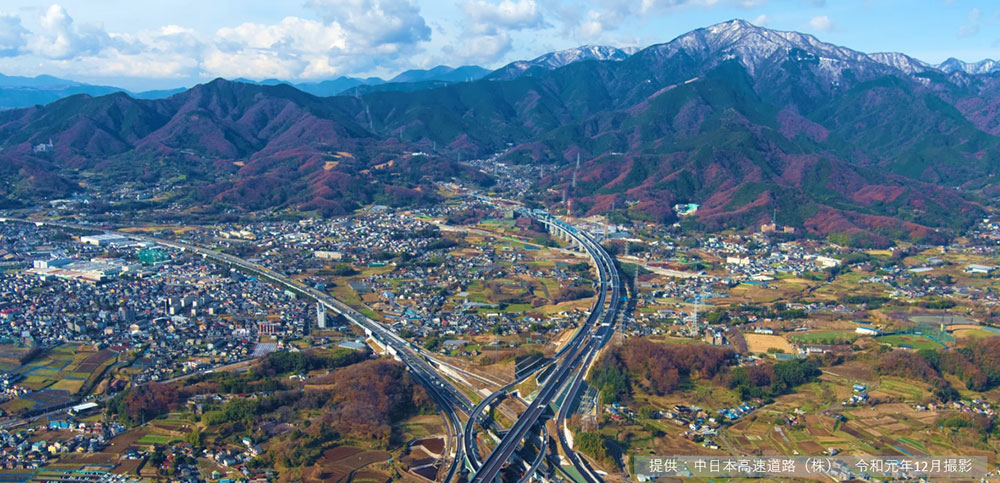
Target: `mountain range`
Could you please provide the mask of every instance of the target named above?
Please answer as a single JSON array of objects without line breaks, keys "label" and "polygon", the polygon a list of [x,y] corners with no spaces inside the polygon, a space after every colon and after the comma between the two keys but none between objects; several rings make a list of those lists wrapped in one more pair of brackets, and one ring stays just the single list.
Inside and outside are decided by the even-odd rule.
[{"label": "mountain range", "polygon": [[[315,96],[355,95],[376,91],[412,91],[444,86],[453,83],[474,81],[490,75],[497,80],[515,78],[530,68],[537,68],[541,71],[550,70],[579,60],[621,60],[638,50],[634,48],[621,49],[605,46],[584,46],[550,53],[529,61],[516,61],[494,72],[480,66],[468,65],[455,68],[441,65],[428,69],[413,69],[405,71],[388,80],[377,77],[364,78],[343,76],[329,80],[297,83],[276,79],[253,80],[244,78],[232,79],[236,82],[261,85],[287,84]],[[185,91],[185,88],[165,89],[133,92],[117,87],[88,84],[45,75],[34,77],[6,76],[0,74],[0,110],[47,104],[56,100],[78,94],[97,96],[118,92],[123,92],[137,99],[162,99]]]},{"label": "mountain range", "polygon": [[[265,85],[217,80],[159,100],[136,99],[119,92],[95,98],[80,94],[45,105],[0,112],[0,202],[9,206],[67,194],[83,186],[162,185],[174,194],[168,201],[216,209],[293,208],[330,215],[343,214],[369,201],[403,206],[435,197],[430,181],[456,178],[487,186],[492,180],[457,160],[501,153],[501,162],[551,165],[556,172],[536,182],[535,201],[563,210],[562,198],[569,197],[574,215],[608,213],[656,222],[676,221],[673,203],[700,203],[699,211],[684,222],[710,229],[752,227],[771,218],[818,235],[837,235],[853,244],[881,246],[896,238],[937,242],[981,217],[996,196],[994,178],[1000,161],[1000,76],[988,63],[949,62],[934,66],[895,52],[868,54],[823,42],[807,34],[770,30],[736,20],[686,33],[672,41],[635,51],[587,46],[505,66],[474,81],[428,80],[425,73],[411,73],[390,90],[362,82],[348,87],[352,95],[318,97],[283,83]],[[571,188],[578,154],[584,162]],[[33,148],[52,139],[51,147]]]},{"label": "mountain range", "polygon": [[[44,75],[35,77],[5,76],[0,73],[0,110],[47,104],[72,95],[85,94],[92,96],[100,96],[122,91],[136,99],[161,99],[186,91],[181,88],[132,92],[118,87],[94,85]],[[334,79],[315,82],[295,83],[274,79],[268,79],[257,81],[243,78],[233,79],[237,82],[262,85],[289,84],[305,92],[322,97],[338,95],[357,87],[383,86],[378,90],[417,90],[411,84],[419,85],[433,82],[443,85],[480,79],[490,73],[488,69],[472,65],[455,68],[447,66],[438,66],[428,70],[416,69],[406,71],[387,81],[377,77],[361,78],[344,76]]]}]

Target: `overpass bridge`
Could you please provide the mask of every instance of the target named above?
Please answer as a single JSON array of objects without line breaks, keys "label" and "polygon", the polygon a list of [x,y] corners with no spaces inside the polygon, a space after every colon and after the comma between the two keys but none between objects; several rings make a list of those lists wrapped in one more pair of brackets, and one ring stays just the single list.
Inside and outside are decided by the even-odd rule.
[{"label": "overpass bridge", "polygon": [[[563,414],[579,390],[587,367],[596,354],[613,335],[613,324],[625,297],[624,287],[614,261],[592,236],[542,210],[523,210],[519,213],[537,219],[558,238],[569,241],[575,248],[588,254],[598,271],[599,278],[596,300],[589,316],[566,345],[558,351],[552,362],[554,370],[527,409],[504,435],[500,442],[483,462],[479,463],[474,425],[486,406],[516,385],[518,381],[501,389],[473,408],[464,436],[466,447],[467,464],[473,473],[471,483],[492,483],[497,480],[503,467],[516,458],[515,452],[539,423],[549,406],[564,389],[568,390],[566,401],[559,410]],[[579,457],[570,460],[589,482],[602,481]],[[520,481],[527,481],[541,464],[537,459],[521,476]],[[575,452],[566,443],[564,451],[575,456]],[[542,444],[538,458],[543,460],[545,448]],[[545,431],[543,422],[541,432]],[[521,377],[530,377],[533,373]]]}]

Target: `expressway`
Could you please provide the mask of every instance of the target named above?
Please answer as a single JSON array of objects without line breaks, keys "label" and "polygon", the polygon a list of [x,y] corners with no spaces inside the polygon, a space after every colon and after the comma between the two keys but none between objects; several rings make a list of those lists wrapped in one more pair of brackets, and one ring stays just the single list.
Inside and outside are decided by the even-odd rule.
[{"label": "expressway", "polygon": [[547,429],[543,423],[540,427],[540,432],[538,441],[539,443],[538,452],[535,460],[531,464],[529,468],[519,480],[517,483],[527,483],[545,460],[546,452],[545,448],[548,438]]},{"label": "expressway", "polygon": [[[572,405],[567,402],[561,406],[556,418],[556,423],[559,443],[564,453],[571,463],[585,479],[587,483],[595,483],[603,481],[572,448],[568,441],[565,428],[565,421]],[[609,312],[602,327],[603,332],[598,336],[597,347],[589,353],[573,379],[564,401],[571,401],[576,397],[581,387],[588,368],[599,350],[613,334],[612,324],[615,313]],[[617,288],[618,293],[625,294],[625,288],[622,284],[622,281],[616,270],[613,282]]]},{"label": "expressway", "polygon": [[193,251],[207,258],[228,263],[289,289],[305,293],[330,309],[340,314],[352,323],[362,328],[368,336],[383,346],[405,364],[417,381],[423,385],[445,414],[452,433],[457,438],[455,446],[455,455],[445,481],[454,481],[464,459],[462,435],[463,426],[457,415],[456,409],[469,414],[472,406],[471,400],[433,369],[408,341],[340,301],[311,287],[306,286],[265,268],[230,255],[185,244],[142,236],[133,235],[130,236],[174,248]]},{"label": "expressway", "polygon": [[[526,213],[569,234],[590,256],[598,268],[599,288],[594,308],[586,321],[568,343],[558,351],[554,359],[499,390],[474,408],[470,400],[428,363],[441,364],[401,337],[331,296],[267,268],[227,254],[188,244],[134,233],[116,232],[124,236],[196,254],[218,263],[228,264],[277,285],[312,298],[364,330],[367,335],[406,365],[415,379],[424,386],[443,411],[450,431],[455,436],[454,457],[445,481],[454,481],[466,456],[478,468],[472,482],[492,482],[563,388],[569,387],[567,402],[578,392],[586,368],[613,333],[613,325],[623,293],[620,277],[611,258],[591,236],[542,212],[536,211]],[[541,369],[555,363],[556,367],[536,397],[480,467],[474,432],[474,423],[489,403]],[[589,481],[600,481],[566,444],[563,432],[559,431],[560,442],[572,462]],[[36,223],[81,230],[98,230],[94,226],[53,222],[38,222],[8,218],[12,222]],[[469,414],[470,418],[463,428],[457,411]],[[521,479],[526,481],[539,465],[537,460]]]},{"label": "expressway", "polygon": [[[371,338],[406,365],[415,379],[427,389],[429,395],[437,402],[444,413],[449,427],[457,439],[455,446],[455,456],[445,481],[453,481],[464,459],[463,428],[456,409],[468,414],[472,407],[471,401],[445,378],[438,375],[413,345],[378,323],[331,296],[267,268],[231,255],[184,243],[133,233],[115,231],[115,233],[134,239],[154,243],[186,252],[194,253],[212,261],[231,265],[272,283],[314,299],[328,309],[338,313],[352,323],[358,326]],[[46,225],[69,229],[95,231],[100,229],[93,226],[55,222],[38,222],[21,219],[5,218],[4,221]]]},{"label": "expressway", "polygon": [[[588,252],[595,261],[598,269],[600,287],[594,309],[582,327],[559,353],[564,356],[558,363],[553,373],[526,410],[482,464],[471,480],[474,483],[492,483],[520,445],[530,430],[543,415],[563,387],[570,386],[571,392],[569,396],[576,395],[572,388],[578,389],[586,368],[597,352],[613,335],[613,325],[624,293],[621,278],[610,255],[589,235],[553,218],[545,212],[535,211],[531,214],[549,225],[554,224],[567,233]],[[593,474],[577,460],[573,462],[587,474]],[[468,437],[472,419],[466,429],[467,452],[469,446]],[[569,406],[571,399],[566,398],[563,406]],[[604,310],[605,302],[609,306]]]},{"label": "expressway", "polygon": [[[467,422],[463,439],[466,445],[465,454],[469,460],[469,464],[474,471],[478,471],[481,465],[476,437],[475,422],[487,423],[487,419],[483,415],[486,408],[507,394],[516,386],[548,367],[563,356],[566,352],[574,347],[571,341],[577,341],[584,337],[589,327],[593,325],[604,309],[604,301],[606,297],[605,284],[605,276],[607,272],[601,269],[603,265],[599,263],[594,251],[588,251],[594,265],[598,267],[601,285],[601,290],[597,298],[586,323],[582,325],[573,336],[570,343],[566,344],[556,353],[554,358],[530,371],[526,372],[509,384],[502,387],[484,399],[474,407]],[[523,213],[537,218],[548,216],[540,213],[530,212]],[[540,448],[544,450],[544,445]]]},{"label": "expressway", "polygon": [[478,470],[481,465],[475,434],[474,422],[487,420],[483,417],[486,408],[503,396],[507,394],[516,386],[539,372],[553,363],[555,361],[550,361],[546,363],[541,364],[532,371],[524,374],[511,383],[502,387],[484,399],[478,404],[468,413],[470,417],[464,429],[465,433],[463,437],[466,446],[465,453],[474,469]]}]

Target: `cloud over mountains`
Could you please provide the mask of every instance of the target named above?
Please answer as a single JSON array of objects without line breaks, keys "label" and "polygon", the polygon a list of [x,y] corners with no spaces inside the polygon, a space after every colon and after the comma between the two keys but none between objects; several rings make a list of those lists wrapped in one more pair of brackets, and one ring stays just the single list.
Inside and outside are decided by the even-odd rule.
[{"label": "cloud over mountains", "polygon": [[[341,76],[391,76],[403,70],[444,65],[477,64],[495,68],[511,61],[584,44],[629,47],[665,41],[691,27],[737,18],[755,19],[755,24],[834,35],[843,43],[875,27],[864,23],[885,15],[887,6],[865,0],[848,0],[835,4],[818,0],[467,0],[301,0],[278,3],[262,0],[183,0],[129,4],[107,0],[68,0],[39,4],[26,0],[11,0],[0,6],[0,74],[28,76],[48,74],[100,83],[113,83],[137,90],[190,85],[216,77],[275,78],[299,82],[331,79]],[[931,2],[911,7],[905,15],[935,18],[934,32],[913,28],[916,33],[904,38],[897,32],[881,41],[917,43],[938,35],[975,48],[964,52],[950,47],[947,54],[975,62],[993,52],[1000,9],[984,0],[971,0],[967,4]],[[945,48],[940,38],[922,48],[939,52]],[[921,53],[890,45],[868,49],[901,50],[921,58]]]}]

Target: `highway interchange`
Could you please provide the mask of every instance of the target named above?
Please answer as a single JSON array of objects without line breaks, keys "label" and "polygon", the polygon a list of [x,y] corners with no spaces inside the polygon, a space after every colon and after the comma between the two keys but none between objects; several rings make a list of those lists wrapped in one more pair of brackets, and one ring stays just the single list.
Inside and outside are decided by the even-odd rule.
[{"label": "highway interchange", "polygon": [[[560,232],[586,251],[598,269],[599,287],[596,301],[590,315],[568,343],[558,351],[553,359],[540,362],[537,366],[475,405],[440,372],[461,370],[437,360],[390,330],[331,296],[267,268],[224,253],[180,242],[133,233],[117,232],[131,238],[201,255],[205,259],[231,266],[287,289],[311,298],[362,329],[368,336],[407,366],[417,382],[424,386],[443,412],[450,432],[454,437],[452,461],[444,481],[459,481],[466,456],[475,472],[468,478],[474,482],[494,482],[534,427],[539,430],[539,455],[520,476],[518,481],[528,481],[544,460],[547,435],[544,424],[538,425],[540,419],[561,392],[568,391],[557,417],[559,442],[568,458],[588,483],[602,481],[570,447],[563,428],[567,411],[580,388],[588,366],[613,333],[614,322],[625,293],[619,274],[611,257],[592,236],[540,210],[521,211],[527,215]],[[483,415],[485,408],[505,395],[515,386],[554,364],[554,369],[526,410],[505,433],[501,442],[481,464],[475,436],[475,422],[486,422]],[[41,224],[77,230],[96,230],[94,226],[55,222],[41,222],[8,218],[3,221]],[[458,412],[469,415],[466,425],[461,423]],[[470,373],[464,373],[479,379],[483,378]]]},{"label": "highway interchange", "polygon": [[[565,417],[565,412],[579,389],[587,367],[595,355],[613,335],[614,322],[624,295],[624,289],[621,278],[610,255],[589,235],[543,212],[535,211],[531,214],[554,229],[563,231],[592,256],[598,269],[599,279],[599,289],[594,307],[585,323],[560,352],[562,356],[555,369],[526,410],[508,431],[471,478],[472,483],[491,482],[496,480],[504,466],[508,463],[531,429],[545,413],[563,388],[568,387],[569,391],[559,412]],[[579,458],[568,444],[560,424],[559,438],[564,452],[588,482],[601,481],[599,477]],[[469,445],[470,428],[476,419],[470,418],[466,428],[466,444]],[[531,475],[521,475],[522,480]]]}]

